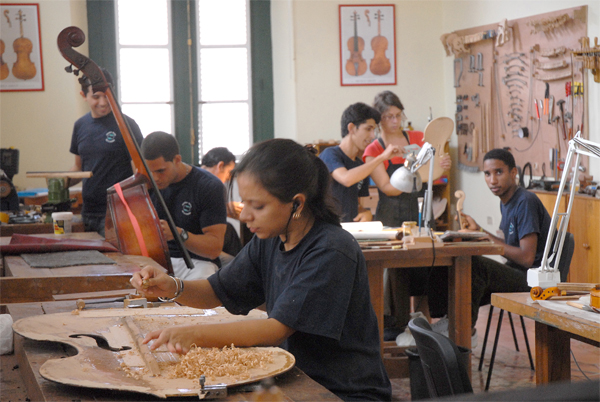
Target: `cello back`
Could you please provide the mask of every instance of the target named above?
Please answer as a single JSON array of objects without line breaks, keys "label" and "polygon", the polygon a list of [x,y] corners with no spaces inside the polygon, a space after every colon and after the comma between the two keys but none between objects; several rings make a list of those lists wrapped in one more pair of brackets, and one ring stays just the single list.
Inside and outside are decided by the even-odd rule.
[{"label": "cello back", "polygon": [[[137,173],[131,177],[119,183],[125,201],[124,203],[114,186],[107,190],[107,212],[105,230],[105,239],[119,249],[123,254],[134,255],[147,255],[172,273],[172,267],[167,243],[163,234],[158,215],[150,198],[146,177]],[[139,242],[136,235],[136,220],[142,234],[146,250]]]}]

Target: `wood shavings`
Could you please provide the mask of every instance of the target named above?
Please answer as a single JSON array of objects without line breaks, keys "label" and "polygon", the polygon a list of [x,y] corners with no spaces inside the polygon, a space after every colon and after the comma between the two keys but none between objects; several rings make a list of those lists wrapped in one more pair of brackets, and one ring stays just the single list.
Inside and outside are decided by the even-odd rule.
[{"label": "wood shavings", "polygon": [[169,364],[165,367],[161,367],[166,378],[177,378],[198,379],[201,375],[205,375],[208,379],[213,380],[217,377],[235,377],[241,379],[246,379],[250,377],[249,370],[255,368],[266,369],[268,364],[273,363],[272,351],[242,348],[237,348],[232,344],[230,348],[226,346],[221,349],[215,348],[201,348],[193,347],[177,364]]}]

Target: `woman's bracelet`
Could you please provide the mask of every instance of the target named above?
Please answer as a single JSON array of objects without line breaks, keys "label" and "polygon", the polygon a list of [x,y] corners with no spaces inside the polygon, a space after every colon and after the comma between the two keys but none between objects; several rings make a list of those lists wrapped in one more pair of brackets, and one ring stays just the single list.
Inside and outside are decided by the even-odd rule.
[{"label": "woman's bracelet", "polygon": [[173,302],[182,295],[184,288],[184,281],[179,278],[172,276],[170,277],[175,281],[176,285],[176,290],[175,295],[171,298],[166,298],[158,297],[159,300],[163,302]]}]

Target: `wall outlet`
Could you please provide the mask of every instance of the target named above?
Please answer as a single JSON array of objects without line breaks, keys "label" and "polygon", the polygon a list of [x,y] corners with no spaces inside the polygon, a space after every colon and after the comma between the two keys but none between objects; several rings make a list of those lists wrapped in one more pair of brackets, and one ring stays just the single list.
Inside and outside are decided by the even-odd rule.
[{"label": "wall outlet", "polygon": [[487,219],[487,224],[488,226],[492,226],[493,224],[493,218],[490,216],[488,216]]}]

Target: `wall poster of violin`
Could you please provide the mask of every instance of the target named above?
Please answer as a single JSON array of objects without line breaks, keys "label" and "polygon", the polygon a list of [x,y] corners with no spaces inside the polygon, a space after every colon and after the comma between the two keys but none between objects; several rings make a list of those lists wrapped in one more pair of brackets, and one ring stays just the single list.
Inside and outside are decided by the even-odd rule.
[{"label": "wall poster of violin", "polygon": [[0,16],[2,20],[0,34],[0,91],[44,91],[44,86],[39,13],[39,4],[33,3],[22,4],[8,3],[0,3]]},{"label": "wall poster of violin", "polygon": [[396,85],[395,13],[395,6],[391,4],[374,4],[370,5],[339,5],[340,52],[340,78],[342,86],[375,85]]}]

